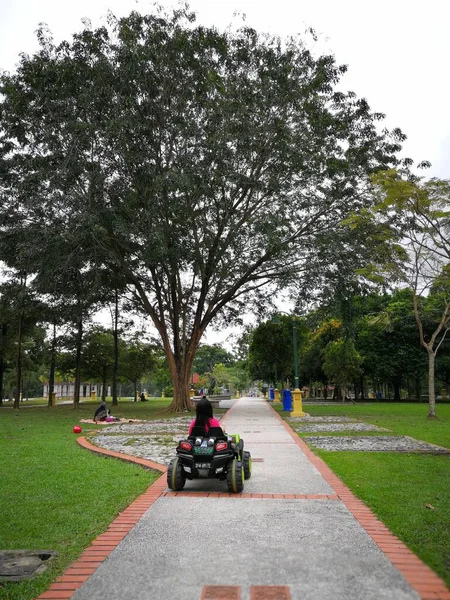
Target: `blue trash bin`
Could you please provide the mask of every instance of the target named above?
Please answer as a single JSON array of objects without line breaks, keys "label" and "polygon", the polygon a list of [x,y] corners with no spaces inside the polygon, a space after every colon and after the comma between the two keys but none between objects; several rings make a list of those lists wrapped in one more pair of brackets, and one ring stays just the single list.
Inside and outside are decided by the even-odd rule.
[{"label": "blue trash bin", "polygon": [[274,401],[274,388],[270,387],[269,390],[269,401]]},{"label": "blue trash bin", "polygon": [[287,389],[283,389],[283,410],[286,411],[292,411],[292,394],[291,390]]}]

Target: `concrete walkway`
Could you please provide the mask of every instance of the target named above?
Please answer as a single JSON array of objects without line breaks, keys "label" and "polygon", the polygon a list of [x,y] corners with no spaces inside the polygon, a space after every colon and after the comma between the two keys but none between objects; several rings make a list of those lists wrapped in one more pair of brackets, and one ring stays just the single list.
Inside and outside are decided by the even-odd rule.
[{"label": "concrete walkway", "polygon": [[[227,494],[226,482],[211,480],[187,481],[184,492],[172,492],[166,489],[165,474],[140,498],[136,500],[57,582],[38,598],[57,600],[230,600],[341,600],[450,600],[450,593],[442,581],[381,524],[375,517],[309,449],[265,401],[259,398],[241,398],[224,417],[223,422],[227,432],[240,432],[253,459],[253,474],[241,495]],[[142,464],[147,461],[134,459]]]}]

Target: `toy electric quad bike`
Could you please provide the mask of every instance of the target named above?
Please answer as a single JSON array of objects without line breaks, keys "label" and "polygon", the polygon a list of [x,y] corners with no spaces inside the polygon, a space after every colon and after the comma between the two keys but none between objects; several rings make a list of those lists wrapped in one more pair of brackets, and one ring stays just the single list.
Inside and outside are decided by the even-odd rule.
[{"label": "toy electric quad bike", "polygon": [[167,476],[168,487],[176,492],[183,489],[186,479],[209,478],[226,479],[229,492],[240,493],[244,487],[244,480],[250,478],[252,469],[252,462],[250,452],[244,450],[244,443],[238,434],[231,435],[225,434],[220,427],[211,427],[206,435],[203,427],[194,427],[191,433],[186,439],[179,441],[176,451],[177,456],[172,459],[168,467]]}]

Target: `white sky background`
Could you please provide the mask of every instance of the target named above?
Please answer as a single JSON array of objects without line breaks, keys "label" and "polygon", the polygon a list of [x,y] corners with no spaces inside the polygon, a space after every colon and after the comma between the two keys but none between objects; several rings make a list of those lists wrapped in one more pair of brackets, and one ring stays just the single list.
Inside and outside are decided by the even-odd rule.
[{"label": "white sky background", "polygon": [[[410,0],[308,0],[191,0],[190,7],[197,13],[199,22],[224,28],[233,20],[233,12],[238,11],[246,14],[246,24],[260,31],[282,35],[303,33],[308,26],[314,28],[321,38],[317,50],[335,53],[337,61],[348,65],[348,73],[343,77],[342,88],[351,89],[368,100],[372,110],[386,114],[384,125],[390,128],[399,127],[407,135],[403,155],[411,157],[416,163],[426,159],[432,163],[431,168],[420,173],[427,177],[450,178],[450,0],[429,0],[425,2]],[[70,2],[59,0],[0,0],[0,69],[13,71],[20,52],[33,53],[37,48],[35,32],[40,21],[47,23],[56,42],[69,39],[72,33],[82,28],[81,18],[90,18],[94,27],[102,23],[109,8],[117,16],[127,15],[132,9],[144,12],[151,10],[152,3],[139,0],[77,0]],[[207,341],[222,341],[227,335],[208,336]],[[160,0],[160,4],[170,7],[177,4],[169,0]]]}]

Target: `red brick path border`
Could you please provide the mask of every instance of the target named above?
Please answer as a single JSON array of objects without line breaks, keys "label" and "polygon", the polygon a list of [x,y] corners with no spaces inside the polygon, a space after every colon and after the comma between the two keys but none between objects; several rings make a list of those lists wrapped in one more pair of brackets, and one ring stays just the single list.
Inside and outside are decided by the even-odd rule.
[{"label": "red brick path border", "polygon": [[[274,409],[270,407],[291,437],[337,494],[235,494],[212,492],[168,492],[165,478],[161,477],[143,494],[127,507],[111,524],[107,531],[99,535],[74,563],[73,562],[48,590],[39,596],[36,600],[70,600],[74,592],[91,576],[104,560],[129,532],[152,504],[161,496],[215,497],[240,499],[244,498],[341,500],[384,553],[398,569],[423,600],[450,600],[450,592],[443,581],[415,555],[379,521],[370,509],[350,491],[322,460],[311,451],[307,445],[280,416]],[[151,469],[164,473],[168,470],[164,465],[145,459],[134,457],[94,446],[84,437],[78,437],[77,442],[84,448],[97,454],[111,457],[137,464],[144,468]],[[289,588],[285,586],[251,586],[251,600],[290,600]],[[240,586],[204,586],[201,600],[240,600]]]}]

